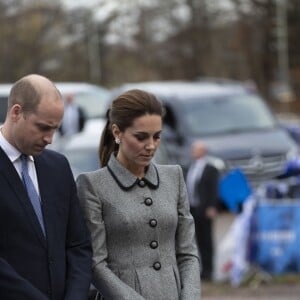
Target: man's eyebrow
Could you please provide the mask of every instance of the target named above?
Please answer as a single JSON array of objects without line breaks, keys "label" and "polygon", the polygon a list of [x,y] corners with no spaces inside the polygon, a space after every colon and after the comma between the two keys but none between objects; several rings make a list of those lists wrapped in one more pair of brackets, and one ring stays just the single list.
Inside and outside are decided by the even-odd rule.
[{"label": "man's eyebrow", "polygon": [[58,125],[53,125],[45,123],[38,122],[35,124],[39,127],[51,129],[56,129],[60,126]]}]

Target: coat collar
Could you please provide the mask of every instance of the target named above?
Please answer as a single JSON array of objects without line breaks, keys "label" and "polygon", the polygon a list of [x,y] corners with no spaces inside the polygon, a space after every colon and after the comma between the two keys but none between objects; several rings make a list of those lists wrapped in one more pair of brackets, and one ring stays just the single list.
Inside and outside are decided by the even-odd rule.
[{"label": "coat collar", "polygon": [[107,167],[109,171],[119,186],[124,190],[129,190],[137,184],[141,187],[148,186],[153,189],[157,189],[159,186],[159,177],[158,172],[156,166],[152,163],[149,165],[144,178],[140,179],[135,176],[127,169],[120,164],[116,159],[114,154],[111,154]]}]

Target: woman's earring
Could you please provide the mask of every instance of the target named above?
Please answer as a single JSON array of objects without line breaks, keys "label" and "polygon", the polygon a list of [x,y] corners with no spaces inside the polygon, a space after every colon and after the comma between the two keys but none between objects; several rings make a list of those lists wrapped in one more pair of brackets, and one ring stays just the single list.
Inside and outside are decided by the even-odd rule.
[{"label": "woman's earring", "polygon": [[115,143],[118,144],[120,144],[120,140],[117,136],[115,139]]}]

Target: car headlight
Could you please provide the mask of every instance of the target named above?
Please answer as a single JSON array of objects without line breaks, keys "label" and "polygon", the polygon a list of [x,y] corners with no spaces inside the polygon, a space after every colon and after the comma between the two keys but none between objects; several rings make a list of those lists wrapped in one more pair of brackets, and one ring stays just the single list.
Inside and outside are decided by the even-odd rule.
[{"label": "car headlight", "polygon": [[286,156],[287,160],[294,160],[299,159],[300,155],[300,152],[298,147],[293,147],[292,149],[287,152]]}]

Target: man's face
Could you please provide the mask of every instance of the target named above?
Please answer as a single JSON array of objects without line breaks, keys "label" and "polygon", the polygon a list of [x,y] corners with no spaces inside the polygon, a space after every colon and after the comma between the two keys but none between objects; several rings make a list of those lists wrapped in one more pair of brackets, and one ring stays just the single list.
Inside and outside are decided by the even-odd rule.
[{"label": "man's face", "polygon": [[48,144],[52,143],[52,139],[56,129],[59,127],[63,114],[63,101],[54,101],[51,99],[43,98],[37,108],[37,113],[24,113],[22,109],[15,109],[15,120],[12,135],[12,143],[20,152],[30,155],[36,155],[41,153]]}]

